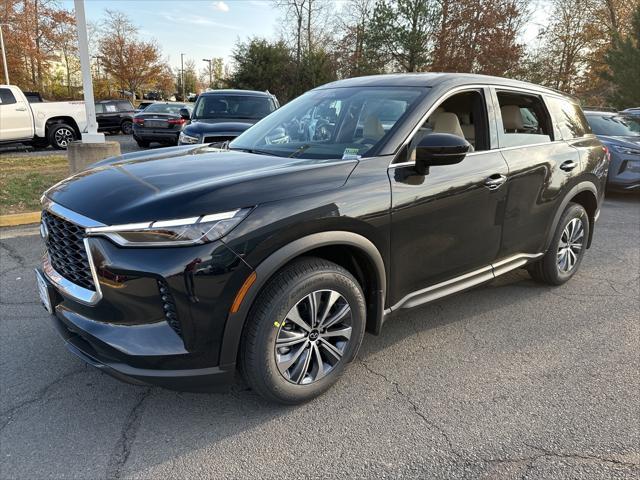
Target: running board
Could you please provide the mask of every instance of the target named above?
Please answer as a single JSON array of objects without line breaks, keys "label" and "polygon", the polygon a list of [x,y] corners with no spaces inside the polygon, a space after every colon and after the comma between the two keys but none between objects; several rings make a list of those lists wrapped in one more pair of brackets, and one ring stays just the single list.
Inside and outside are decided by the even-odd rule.
[{"label": "running board", "polygon": [[427,303],[491,280],[501,275],[524,265],[533,259],[538,258],[544,255],[542,252],[537,254],[518,254],[497,262],[493,264],[463,275],[409,294],[385,312],[387,314],[399,309],[410,308]]}]

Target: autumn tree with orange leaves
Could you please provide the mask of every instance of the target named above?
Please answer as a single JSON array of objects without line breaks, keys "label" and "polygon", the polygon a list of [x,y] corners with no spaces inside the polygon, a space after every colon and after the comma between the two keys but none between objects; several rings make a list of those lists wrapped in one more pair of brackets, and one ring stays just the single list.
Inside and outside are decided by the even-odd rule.
[{"label": "autumn tree with orange leaves", "polygon": [[104,70],[113,80],[121,92],[129,92],[134,96],[146,90],[155,89],[160,85],[166,89],[167,77],[171,79],[171,72],[162,56],[159,46],[155,42],[143,41],[139,39],[137,28],[126,15],[118,11],[106,10],[106,17],[101,29],[102,33],[98,45],[99,59]]}]

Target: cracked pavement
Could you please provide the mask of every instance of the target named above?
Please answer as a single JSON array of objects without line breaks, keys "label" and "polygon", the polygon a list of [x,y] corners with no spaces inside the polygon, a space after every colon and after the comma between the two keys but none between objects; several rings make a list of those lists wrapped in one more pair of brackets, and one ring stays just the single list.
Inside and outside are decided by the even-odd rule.
[{"label": "cracked pavement", "polygon": [[536,284],[520,269],[483,286],[404,313],[386,324],[380,337],[366,335],[359,355],[333,390],[313,402],[296,408],[269,405],[239,382],[220,394],[190,394],[123,384],[87,366],[66,351],[38,302],[33,268],[38,262],[42,246],[34,228],[3,230],[0,235],[0,479],[301,478],[332,478],[631,479],[640,478],[640,203],[639,197],[615,196],[606,200],[594,239],[577,275],[566,285],[554,288]]}]

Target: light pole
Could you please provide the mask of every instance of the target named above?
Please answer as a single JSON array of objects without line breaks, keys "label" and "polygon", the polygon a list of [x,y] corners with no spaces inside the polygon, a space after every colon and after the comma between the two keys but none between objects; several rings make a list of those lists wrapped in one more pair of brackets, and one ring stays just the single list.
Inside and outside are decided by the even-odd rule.
[{"label": "light pole", "polygon": [[212,60],[210,59],[203,59],[203,61],[208,63],[209,67],[208,72],[209,70],[209,88],[212,88]]},{"label": "light pole", "polygon": [[10,84],[9,76],[4,43],[2,30],[2,26],[8,26],[8,24],[0,24],[0,47],[2,51],[2,55],[4,71],[4,75],[7,86],[8,85]]},{"label": "light pole", "polygon": [[79,53],[83,83],[83,91],[87,122],[87,133],[82,133],[82,143],[105,143],[104,133],[97,133],[98,124],[97,126],[90,62],[90,58],[88,48],[88,40],[84,4],[84,0],[74,0],[75,13],[77,29]]},{"label": "light pole", "polygon": [[181,52],[181,76],[182,96],[182,101],[186,101],[185,92],[184,73],[184,63],[183,59],[185,54]]}]

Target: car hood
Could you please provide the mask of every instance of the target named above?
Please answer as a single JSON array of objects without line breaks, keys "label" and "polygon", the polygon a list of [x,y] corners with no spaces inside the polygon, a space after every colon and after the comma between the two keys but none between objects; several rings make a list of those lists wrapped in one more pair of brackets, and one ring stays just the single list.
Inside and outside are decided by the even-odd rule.
[{"label": "car hood", "polygon": [[189,146],[155,150],[145,155],[138,153],[125,155],[101,162],[92,168],[82,171],[52,187],[44,194],[51,200],[67,208],[99,222],[109,225],[191,217],[253,206],[262,203],[311,194],[342,187],[358,161],[294,159],[210,148],[206,146]]},{"label": "car hood", "polygon": [[640,143],[640,136],[612,136],[598,135],[598,138],[606,145],[615,145],[628,147],[633,148],[637,148]]},{"label": "car hood", "polygon": [[198,120],[194,120],[188,125],[184,129],[185,134],[191,135],[230,132],[242,133],[243,132],[259,120],[250,120],[234,121],[210,119],[200,119]]}]

